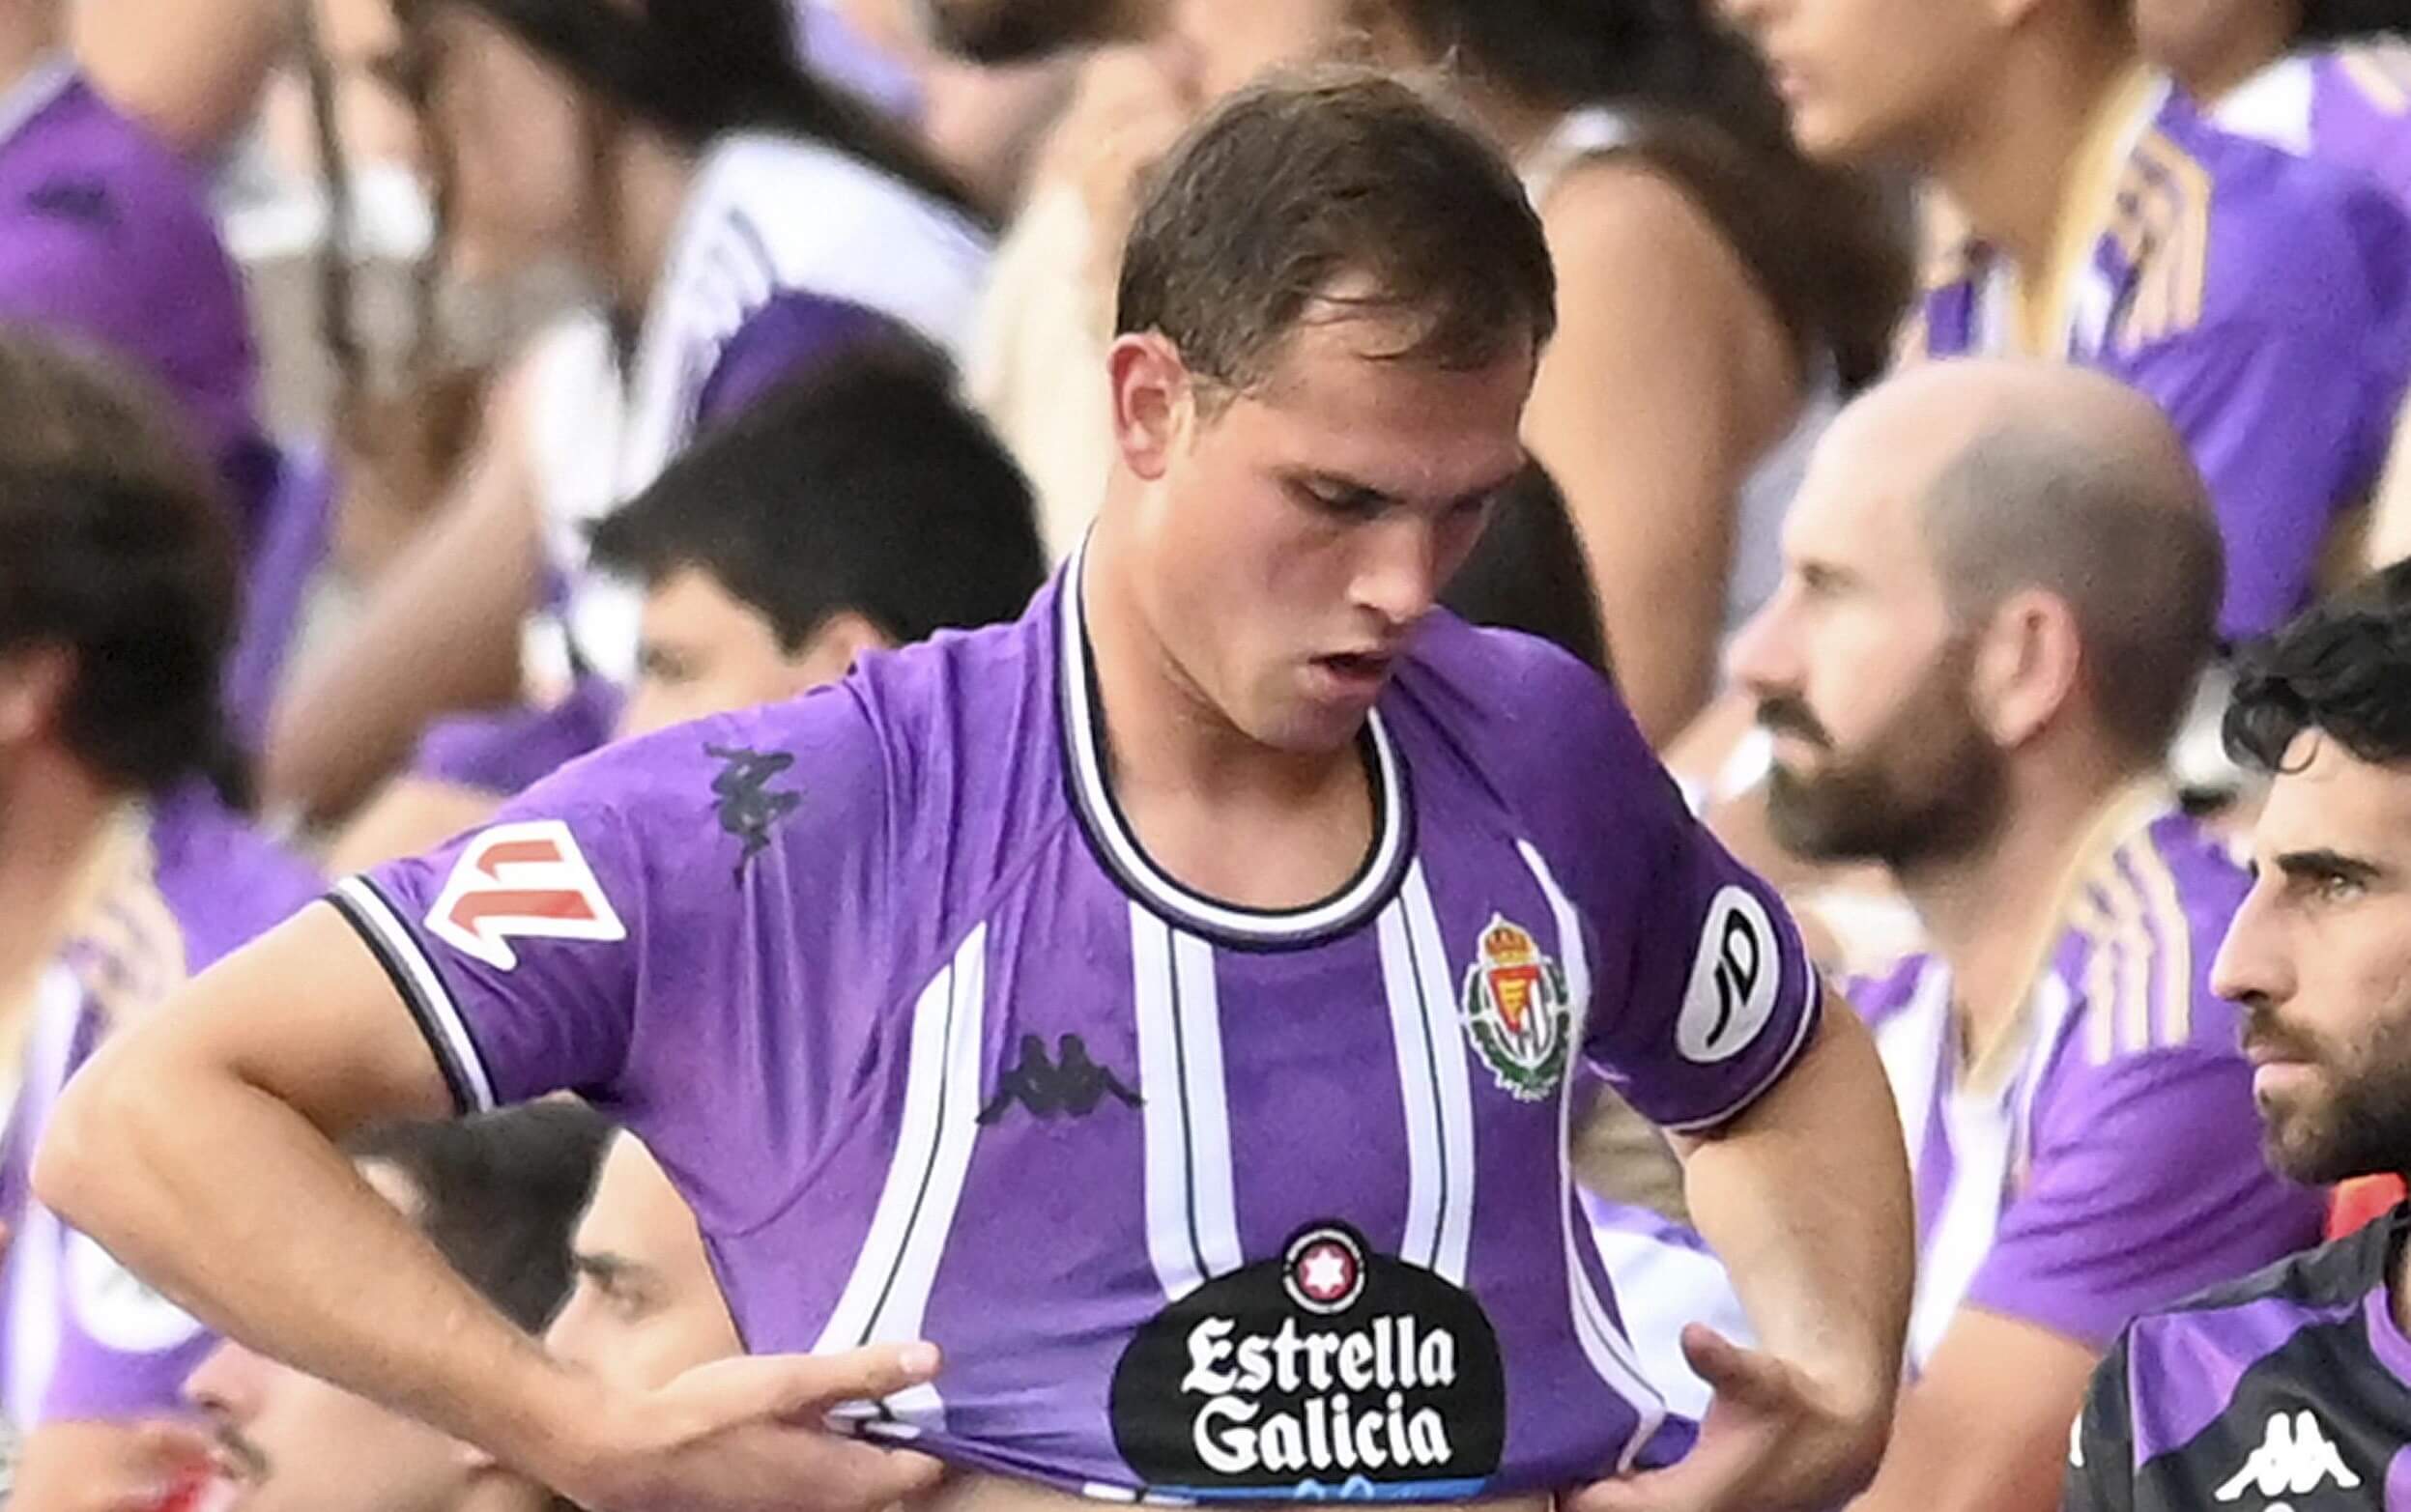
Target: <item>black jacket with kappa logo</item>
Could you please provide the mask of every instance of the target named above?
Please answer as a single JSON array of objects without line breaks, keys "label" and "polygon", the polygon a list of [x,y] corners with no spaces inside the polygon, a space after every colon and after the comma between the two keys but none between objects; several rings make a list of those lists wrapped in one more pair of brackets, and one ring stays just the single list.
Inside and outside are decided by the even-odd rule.
[{"label": "black jacket with kappa logo", "polygon": [[2295,1512],[2401,1505],[2411,1483],[2411,1350],[2389,1307],[2387,1279],[2411,1225],[2411,1203],[2357,1234],[2133,1323],[2099,1367],[2073,1440],[2065,1503],[2068,1512],[2187,1512],[2231,1506],[2256,1512],[2282,1506]]}]

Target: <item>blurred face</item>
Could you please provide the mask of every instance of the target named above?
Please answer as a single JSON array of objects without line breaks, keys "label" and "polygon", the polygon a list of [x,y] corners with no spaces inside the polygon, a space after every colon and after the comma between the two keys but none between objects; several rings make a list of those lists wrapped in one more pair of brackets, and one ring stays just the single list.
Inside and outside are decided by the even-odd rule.
[{"label": "blurred face", "polygon": [[1796,856],[1821,861],[1874,859],[1896,865],[1960,851],[1989,836],[2000,811],[2004,785],[2003,756],[1978,724],[1968,700],[1974,655],[1971,638],[1955,630],[1942,587],[1926,555],[1916,516],[1917,469],[1887,455],[1886,437],[1844,420],[1821,449],[1785,524],[1786,576],[1776,594],[1736,638],[1730,654],[1733,677],[1754,700],[1758,721],[1773,737],[1775,757],[1767,791],[1770,825],[1778,842]]},{"label": "blurred face", "polygon": [[[483,1469],[482,1457],[457,1441],[321,1381],[227,1342],[209,1356],[187,1384],[186,1396],[208,1413],[218,1433],[222,1512],[449,1512]],[[416,1212],[419,1198],[407,1180],[389,1166],[371,1161],[361,1168],[373,1184],[407,1212]]]},{"label": "blurred face", "polygon": [[550,258],[577,255],[595,147],[578,97],[567,78],[495,23],[465,5],[432,5],[419,41],[432,158],[448,178],[451,194],[449,246],[454,271],[469,278],[495,277]]},{"label": "blurred face", "polygon": [[663,1386],[689,1369],[742,1353],[693,1215],[647,1151],[624,1133],[615,1141],[575,1241],[576,1284],[570,1299],[546,1334],[554,1355],[617,1384],[644,1390]]},{"label": "blurred face", "polygon": [[1802,151],[1823,160],[1861,162],[1880,159],[1921,166],[1929,164],[1955,107],[1989,56],[1996,55],[2001,30],[1993,17],[1991,0],[1718,0],[1725,16],[1747,34],[1765,56]]},{"label": "blurred face", "polygon": [[1124,337],[1114,366],[1124,396],[1124,461],[1144,484],[1133,517],[1134,593],[1177,681],[1193,699],[1255,743],[1296,753],[1335,752],[1355,737],[1418,623],[1477,541],[1494,497],[1513,481],[1526,457],[1517,431],[1535,368],[1528,346],[1477,371],[1457,372],[1371,355],[1399,349],[1399,332],[1368,319],[1325,317],[1293,333],[1274,374],[1254,392],[1203,411],[1175,352],[1158,336]]},{"label": "blurred face", "polygon": [[843,676],[865,641],[877,638],[857,615],[839,615],[792,652],[784,647],[769,618],[728,593],[710,574],[690,566],[671,574],[648,590],[643,613],[639,677],[621,725],[622,736],[635,736],[711,715],[785,699]]},{"label": "blurred face", "polygon": [[1352,35],[1353,0],[1171,0],[1171,30],[1191,60],[1204,98],[1210,101],[1229,94],[1267,70],[1328,57]]},{"label": "blurred face", "polygon": [[2213,989],[2243,1007],[2245,1049],[2254,1066],[2254,1093],[2272,1163],[2300,1182],[2318,1184],[2411,1167],[2411,770],[2364,762],[2333,741],[2310,731],[2297,740],[2252,833],[2253,889],[2231,925],[2213,970]]}]

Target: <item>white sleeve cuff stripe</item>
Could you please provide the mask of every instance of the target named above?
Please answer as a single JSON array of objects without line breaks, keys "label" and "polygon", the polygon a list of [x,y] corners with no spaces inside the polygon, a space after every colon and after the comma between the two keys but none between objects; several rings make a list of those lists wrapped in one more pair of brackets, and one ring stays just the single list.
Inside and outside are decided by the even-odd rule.
[{"label": "white sleeve cuff stripe", "polygon": [[422,1012],[421,1024],[434,1049],[456,1075],[470,1104],[464,1111],[477,1113],[492,1111],[499,1105],[492,1083],[458,1006],[418,941],[380,893],[365,878],[355,876],[338,883],[334,891],[347,915],[368,933],[401,974],[398,984]]}]

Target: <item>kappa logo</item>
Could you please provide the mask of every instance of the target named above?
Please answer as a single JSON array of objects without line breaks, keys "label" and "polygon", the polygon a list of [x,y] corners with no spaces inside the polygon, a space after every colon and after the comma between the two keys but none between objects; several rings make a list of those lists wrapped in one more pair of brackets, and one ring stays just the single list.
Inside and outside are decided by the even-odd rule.
[{"label": "kappa logo", "polygon": [[2348,1492],[2363,1485],[2359,1476],[2351,1470],[2312,1412],[2305,1409],[2290,1415],[2279,1412],[2268,1418],[2263,1443],[2252,1452],[2243,1468],[2215,1493],[2217,1501],[2227,1504],[2241,1499],[2248,1491],[2256,1491],[2262,1498],[2307,1495],[2329,1483]]},{"label": "kappa logo", "polygon": [[626,930],[564,822],[540,819],[496,826],[474,839],[464,850],[426,916],[426,927],[438,937],[469,956],[502,971],[514,970],[519,957],[509,942],[516,937],[616,942],[626,938]]},{"label": "kappa logo", "polygon": [[1739,886],[1727,886],[1711,899],[1677,1026],[1677,1046],[1685,1059],[1697,1064],[1714,1064],[1734,1058],[1755,1041],[1772,1017],[1778,992],[1780,969],[1774,927],[1758,898]]},{"label": "kappa logo", "polygon": [[1539,1101],[1552,1095],[1562,1083],[1569,1058],[1572,1012],[1563,969],[1543,952],[1529,931],[1496,914],[1481,934],[1477,959],[1468,970],[1463,989],[1463,1011],[1470,1038],[1500,1087],[1521,1101]]}]

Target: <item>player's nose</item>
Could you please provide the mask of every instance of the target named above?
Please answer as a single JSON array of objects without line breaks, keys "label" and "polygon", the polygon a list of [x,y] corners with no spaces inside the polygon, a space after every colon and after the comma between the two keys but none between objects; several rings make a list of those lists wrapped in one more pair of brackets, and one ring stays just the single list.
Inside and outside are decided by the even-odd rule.
[{"label": "player's nose", "polygon": [[1392,516],[1367,523],[1353,589],[1357,604],[1377,613],[1388,625],[1403,627],[1419,619],[1436,604],[1440,587],[1441,546],[1434,524],[1399,510]]},{"label": "player's nose", "polygon": [[1793,610],[1793,591],[1787,584],[1752,615],[1731,641],[1725,656],[1727,675],[1732,682],[1757,696],[1795,690],[1802,676],[1798,629]]},{"label": "player's nose", "polygon": [[259,1412],[268,1370],[267,1362],[241,1345],[230,1341],[219,1344],[187,1378],[183,1392],[189,1404],[225,1422],[240,1424],[252,1420]]},{"label": "player's nose", "polygon": [[2254,886],[2231,920],[2212,964],[2210,985],[2219,996],[2231,1002],[2282,1004],[2294,997],[2295,974],[2283,932],[2266,900],[2266,878]]}]

